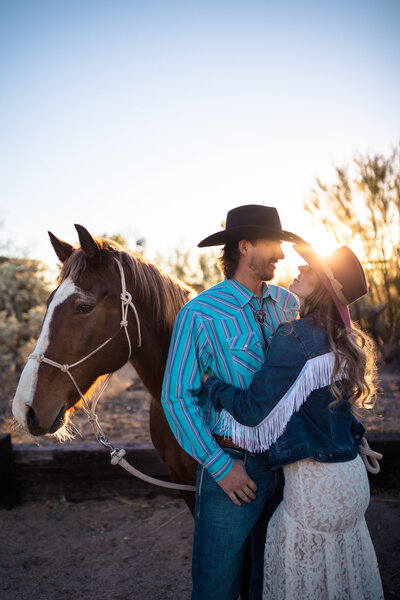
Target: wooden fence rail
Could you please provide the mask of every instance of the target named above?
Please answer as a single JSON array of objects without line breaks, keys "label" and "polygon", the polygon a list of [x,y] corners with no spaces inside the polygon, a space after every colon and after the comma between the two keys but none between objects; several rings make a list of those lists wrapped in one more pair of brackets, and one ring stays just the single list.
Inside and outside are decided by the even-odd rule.
[{"label": "wooden fence rail", "polygon": [[[132,476],[118,466],[111,466],[109,455],[98,443],[78,443],[41,447],[31,444],[11,444],[10,435],[1,435],[0,440],[0,507],[11,508],[21,502],[48,500],[64,496],[67,501],[75,502],[91,499],[105,499],[119,494],[129,498],[140,496],[153,496],[160,493],[178,496],[177,492],[148,484]],[[400,489],[400,436],[389,435],[378,439],[369,438],[371,447],[384,455],[381,465],[381,473],[376,476],[370,476],[371,489]],[[127,458],[135,467],[149,475],[163,479],[169,479],[168,472],[150,442],[124,444],[127,454]]]}]

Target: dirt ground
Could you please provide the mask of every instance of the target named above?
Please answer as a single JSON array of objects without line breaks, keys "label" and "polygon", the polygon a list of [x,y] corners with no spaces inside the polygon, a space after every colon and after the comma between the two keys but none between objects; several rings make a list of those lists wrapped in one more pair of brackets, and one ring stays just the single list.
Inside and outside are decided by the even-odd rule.
[{"label": "dirt ground", "polygon": [[4,600],[124,600],[132,599],[155,600],[190,598],[191,582],[190,577],[191,543],[193,527],[191,514],[182,502],[164,496],[151,500],[140,499],[133,501],[121,497],[108,501],[67,504],[61,499],[57,502],[24,504],[10,511],[0,511],[2,538],[0,554],[0,598]]},{"label": "dirt ground", "polygon": [[[141,499],[132,501],[122,497],[107,501],[67,504],[62,498],[56,502],[24,504],[10,511],[0,510],[1,541],[0,548],[0,599],[8,600],[189,600],[191,591],[191,550],[193,527],[192,517],[182,501],[163,496],[151,500]],[[379,562],[386,600],[400,599],[400,496],[385,495],[373,496],[367,515],[367,519]]]},{"label": "dirt ground", "polygon": [[[192,517],[182,501],[161,495],[153,499],[140,498],[135,500],[119,497],[104,501],[90,501],[69,505],[63,498],[41,503],[28,503],[8,511],[0,510],[0,600],[153,600],[186,600],[190,599],[191,583],[190,573],[193,526]],[[115,375],[98,411],[101,424],[112,442],[149,440],[148,416],[149,396],[131,367],[126,367]],[[390,490],[374,495],[367,513],[367,520],[376,550],[387,600],[400,599],[400,491]],[[381,371],[382,393],[373,411],[362,417],[369,433],[400,433],[400,373],[391,369]],[[3,403],[0,409],[0,432],[11,433],[13,443],[34,443],[42,446],[59,442],[54,438],[36,439],[23,432],[12,423],[9,405]],[[64,442],[70,444],[84,440],[93,441],[93,435],[85,416],[78,413],[72,417],[77,430],[75,440]]]}]

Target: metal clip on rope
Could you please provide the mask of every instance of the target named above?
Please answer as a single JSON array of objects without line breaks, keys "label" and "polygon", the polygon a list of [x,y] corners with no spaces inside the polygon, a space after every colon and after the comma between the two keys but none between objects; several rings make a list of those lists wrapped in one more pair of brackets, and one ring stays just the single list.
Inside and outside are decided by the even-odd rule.
[{"label": "metal clip on rope", "polygon": [[108,440],[108,439],[101,435],[96,439],[106,448],[106,449],[110,451],[110,452],[112,456],[114,452],[118,452],[118,449],[113,446]]}]

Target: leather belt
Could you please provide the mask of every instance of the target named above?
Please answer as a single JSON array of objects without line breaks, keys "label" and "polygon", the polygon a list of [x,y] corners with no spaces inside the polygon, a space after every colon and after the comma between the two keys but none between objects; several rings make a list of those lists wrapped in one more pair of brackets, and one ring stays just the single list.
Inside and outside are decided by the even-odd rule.
[{"label": "leather belt", "polygon": [[222,447],[232,448],[238,450],[245,451],[244,449],[234,443],[230,437],[224,437],[217,434],[213,434],[213,436],[218,444]]}]

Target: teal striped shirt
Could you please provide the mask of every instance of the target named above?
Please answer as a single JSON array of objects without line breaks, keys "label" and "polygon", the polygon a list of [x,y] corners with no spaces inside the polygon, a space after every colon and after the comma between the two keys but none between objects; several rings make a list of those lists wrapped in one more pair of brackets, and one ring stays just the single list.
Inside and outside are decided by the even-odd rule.
[{"label": "teal striped shirt", "polygon": [[[215,411],[211,403],[202,393],[202,379],[205,371],[211,372],[224,381],[244,389],[248,387],[255,372],[259,369],[264,361],[266,346],[280,323],[298,318],[298,302],[294,295],[283,288],[265,283],[262,298],[256,296],[234,279],[226,280],[203,292],[183,307],[175,320],[163,384],[162,403],[169,424],[177,440],[184,450],[204,466],[217,481],[228,473],[234,462],[217,443],[212,434],[219,434],[220,413]],[[266,318],[263,325],[256,322],[253,310],[261,308],[265,310]]]}]

